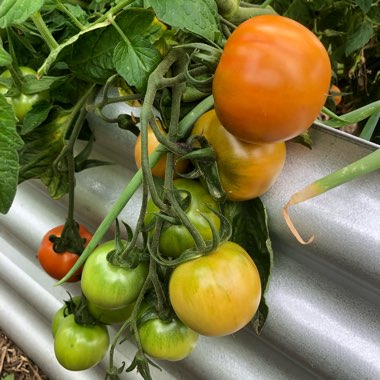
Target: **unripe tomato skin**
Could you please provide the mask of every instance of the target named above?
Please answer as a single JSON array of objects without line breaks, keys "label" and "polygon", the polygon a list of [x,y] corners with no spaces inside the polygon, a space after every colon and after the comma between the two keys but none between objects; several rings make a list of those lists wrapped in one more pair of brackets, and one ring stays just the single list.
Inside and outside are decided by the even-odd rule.
[{"label": "unripe tomato skin", "polygon": [[152,357],[160,360],[177,361],[182,360],[190,354],[196,345],[198,337],[197,333],[193,331],[176,318],[169,321],[163,321],[158,318],[154,318],[144,323],[138,328],[141,344],[145,353]]},{"label": "unripe tomato skin", "polygon": [[244,327],[254,316],[258,308],[261,297],[261,283],[258,270],[254,262],[245,250],[237,244],[232,242],[224,242],[214,251],[199,258],[181,264],[174,269],[169,284],[169,294],[171,303],[176,314],[183,323],[200,334],[208,336],[222,336],[234,333]]},{"label": "unripe tomato skin", "polygon": [[104,243],[95,248],[84,264],[81,281],[81,288],[88,301],[101,308],[106,309],[121,309],[134,302],[135,302],[144,283],[148,273],[148,264],[145,262],[140,262],[134,269],[112,265],[107,259],[108,253],[116,248],[116,242],[113,240]]},{"label": "unripe tomato skin", "polygon": [[250,143],[240,140],[226,130],[219,121],[214,110],[210,110],[201,116],[196,122],[192,131],[192,135],[203,135],[215,149],[219,175],[222,186],[226,193],[226,198],[230,200],[237,201],[249,200],[262,195],[272,186],[282,171],[286,157],[286,147],[284,142],[271,143],[265,144],[256,144]]},{"label": "unripe tomato skin", "polygon": [[[43,100],[49,100],[49,95],[48,91],[42,91],[37,93],[31,94],[26,94],[22,93],[17,96],[11,97],[6,97],[7,101],[12,105],[15,115],[21,123],[24,119],[25,115],[31,110],[34,105]],[[24,76],[29,75],[37,75],[36,71],[28,67],[23,66],[19,68],[21,72]],[[7,78],[11,77],[9,70],[5,70],[0,76],[2,78]],[[0,93],[5,95],[8,90],[4,87],[0,85]]]},{"label": "unripe tomato skin", "polygon": [[80,325],[75,322],[75,318],[72,313],[62,321],[57,330],[54,339],[54,349],[56,357],[59,363],[65,368],[72,371],[81,371],[92,367],[99,363],[103,358],[109,346],[109,334],[106,326],[101,324],[90,326]]},{"label": "unripe tomato skin", "polygon": [[331,67],[328,53],[317,37],[308,29],[294,20],[278,15],[262,15],[251,18],[239,25],[227,40],[213,80],[213,91],[216,113],[223,126],[231,133],[242,140],[257,143],[265,143],[289,140],[309,128],[322,109],[329,91],[331,78]]}]

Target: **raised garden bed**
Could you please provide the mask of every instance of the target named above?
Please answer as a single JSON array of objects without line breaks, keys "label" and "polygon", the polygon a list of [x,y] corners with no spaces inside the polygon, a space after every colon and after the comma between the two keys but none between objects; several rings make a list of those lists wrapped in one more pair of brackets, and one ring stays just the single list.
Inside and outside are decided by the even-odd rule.
[{"label": "raised garden bed", "polygon": [[[314,148],[310,150],[298,144],[288,143],[288,156],[286,166],[277,183],[262,199],[268,210],[270,227],[275,255],[274,271],[267,298],[270,310],[267,323],[259,338],[248,327],[237,334],[222,338],[202,338],[190,358],[178,363],[161,362],[162,371],[152,370],[153,379],[188,379],[227,380],[236,378],[253,379],[311,379],[320,378],[343,379],[380,379],[380,332],[377,325],[380,308],[379,282],[380,274],[380,195],[378,188],[380,173],[375,172],[291,209],[292,218],[303,235],[315,234],[315,241],[309,246],[301,246],[290,233],[282,217],[281,209],[292,193],[314,180],[367,154],[377,146],[336,131],[314,127],[312,133]],[[66,297],[66,290],[78,295],[80,286],[67,284],[54,288],[54,281],[40,268],[36,258],[36,250],[45,231],[65,221],[66,197],[59,202],[52,201],[42,187],[36,182],[30,181],[20,186],[10,212],[0,218],[0,326],[15,343],[52,379],[104,379],[104,364],[80,373],[65,371],[55,360],[50,325],[52,316]],[[96,157],[115,162],[115,165],[96,168],[77,174],[76,219],[94,230],[135,171],[132,148],[134,140],[131,134],[103,124],[93,115],[89,122],[96,123],[97,139],[94,153]],[[128,341],[118,347],[116,361],[129,363],[133,358],[136,349]],[[120,216],[133,226],[136,219],[139,197],[137,193]],[[136,373],[124,375],[129,379],[141,377]],[[20,221],[29,228],[20,231]],[[120,112],[116,106],[109,112]]]}]

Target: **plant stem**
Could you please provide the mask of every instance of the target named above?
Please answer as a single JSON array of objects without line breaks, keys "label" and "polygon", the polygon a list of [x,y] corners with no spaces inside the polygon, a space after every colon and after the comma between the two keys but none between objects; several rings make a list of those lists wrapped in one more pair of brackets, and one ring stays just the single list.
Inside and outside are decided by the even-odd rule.
[{"label": "plant stem", "polygon": [[[82,265],[94,249],[99,243],[114,221],[140,186],[142,182],[142,171],[140,168],[121,193],[119,197],[108,213],[98,227],[89,243],[71,270],[60,280],[55,285],[60,285],[66,281]],[[186,135],[190,130],[195,121],[204,113],[210,109],[213,105],[213,99],[211,95],[192,109],[181,121],[179,124],[179,134]],[[162,150],[163,146],[159,145],[149,156],[149,163],[151,167],[155,166],[162,156],[163,152]]]},{"label": "plant stem", "polygon": [[380,169],[380,149],[378,149],[373,152],[349,165],[334,172],[310,184],[303,189],[293,194],[287,204],[283,208],[283,214],[286,222],[294,235],[300,243],[307,244],[314,240],[314,235],[306,241],[302,239],[291,220],[288,213],[288,207],[292,206],[305,201],[322,194],[336,187],[376,170]]},{"label": "plant stem", "polygon": [[54,1],[56,5],[59,10],[67,15],[73,22],[77,27],[80,30],[84,30],[85,28],[85,27],[70,11],[62,4],[60,0],[54,0]]},{"label": "plant stem", "polygon": [[40,13],[41,12],[36,12],[31,17],[41,36],[48,46],[50,50],[53,50],[59,46],[58,42],[54,39],[53,35],[50,32]]},{"label": "plant stem", "polygon": [[134,1],[135,0],[124,0],[117,4],[108,11],[102,16],[93,23],[94,24],[100,23],[108,19],[108,18],[113,16],[118,12],[128,5]]},{"label": "plant stem", "polygon": [[236,25],[238,25],[247,20],[253,17],[263,15],[270,15],[277,14],[274,10],[274,9],[270,7],[254,6],[249,7],[239,7],[238,11],[235,14],[229,21]]}]

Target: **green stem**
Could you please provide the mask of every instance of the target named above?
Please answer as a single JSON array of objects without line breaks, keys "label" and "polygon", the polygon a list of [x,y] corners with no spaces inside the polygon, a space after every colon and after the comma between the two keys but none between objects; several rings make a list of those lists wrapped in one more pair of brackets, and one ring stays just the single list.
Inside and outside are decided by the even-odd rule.
[{"label": "green stem", "polygon": [[277,14],[274,9],[270,7],[254,6],[249,7],[239,7],[239,9],[229,21],[236,25],[238,25],[247,20],[253,17],[263,15],[270,15]]},{"label": "green stem", "polygon": [[[66,276],[56,283],[56,285],[60,285],[66,281],[83,264],[94,249],[98,245],[117,217],[134,194],[139,188],[142,182],[142,171],[140,168],[121,193],[119,197],[108,213],[98,227],[89,243],[73,267],[66,275]],[[208,111],[213,105],[213,97],[209,96],[192,109],[181,121],[179,124],[179,134],[184,136],[188,134],[196,120],[204,113]],[[163,155],[162,145],[160,145],[149,155],[149,161],[150,167],[154,167]]]},{"label": "green stem", "polygon": [[100,23],[108,19],[116,14],[125,7],[134,1],[135,0],[124,0],[117,4],[108,11],[102,16],[93,23],[94,24]]},{"label": "green stem", "polygon": [[72,21],[77,27],[80,30],[84,30],[85,28],[85,27],[69,10],[62,4],[60,0],[54,0],[55,3],[57,7],[61,12],[66,14]]},{"label": "green stem", "polygon": [[331,116],[335,118],[326,121],[322,124],[329,126],[333,128],[340,128],[363,120],[370,116],[376,112],[380,111],[380,100],[378,100],[355,110],[345,114],[341,117],[335,116],[337,115]]},{"label": "green stem", "polygon": [[31,17],[41,36],[48,46],[50,50],[54,50],[55,48],[59,47],[59,45],[50,32],[40,13],[41,12],[36,12]]}]

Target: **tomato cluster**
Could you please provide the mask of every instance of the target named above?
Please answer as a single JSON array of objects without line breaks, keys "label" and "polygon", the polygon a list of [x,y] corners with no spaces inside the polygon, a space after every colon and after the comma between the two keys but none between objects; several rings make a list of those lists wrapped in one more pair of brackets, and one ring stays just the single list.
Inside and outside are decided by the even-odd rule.
[{"label": "tomato cluster", "polygon": [[[324,104],[330,88],[331,67],[327,53],[317,37],[301,25],[284,17],[271,15],[252,18],[238,26],[227,41],[213,79],[214,108],[201,115],[194,124],[187,141],[180,141],[182,150],[173,148],[176,161],[173,182],[165,174],[168,159],[164,156],[151,170],[154,176],[164,178],[165,182],[160,194],[149,199],[147,193],[139,222],[144,248],[134,246],[128,251],[128,243],[117,238],[97,246],[87,258],[81,273],[82,299],[72,299],[74,309],[64,306],[55,314],[52,327],[57,359],[68,370],[82,370],[97,364],[109,348],[108,324],[121,323],[130,327],[129,331],[137,342],[139,353],[161,360],[181,360],[192,352],[200,335],[211,336],[223,336],[237,332],[253,320],[259,309],[266,284],[253,259],[252,244],[246,251],[244,243],[238,244],[230,239],[233,227],[223,213],[225,200],[234,205],[259,197],[270,189],[282,171],[286,157],[285,142],[309,128]],[[209,179],[202,173],[201,180],[194,179],[201,159],[217,167],[216,181],[225,192],[226,198],[211,196]],[[60,230],[47,233],[39,253],[41,264],[57,280],[67,273],[67,268],[57,273],[48,267],[44,254],[64,258],[66,254],[55,253],[50,234],[59,236]],[[147,135],[149,154],[158,147],[157,130],[161,135],[160,141],[165,140],[166,133],[160,121],[156,121],[155,133],[149,125]],[[136,166],[141,167],[142,141],[139,135],[135,147]],[[90,322],[78,317],[78,309],[90,317]],[[127,252],[130,258],[138,258],[127,262],[120,259]],[[186,160],[176,159],[188,152]],[[167,147],[177,146],[171,140]],[[115,261],[115,252],[119,255]]]}]

